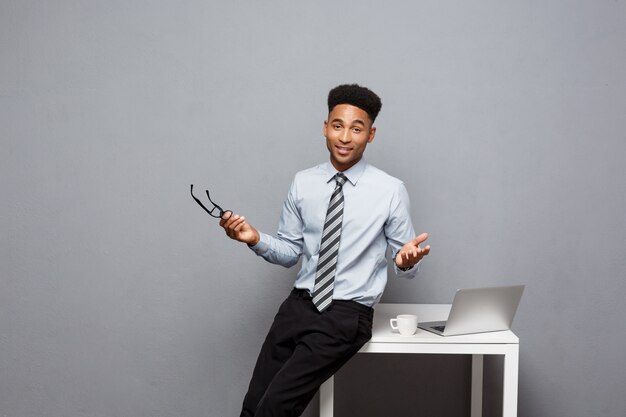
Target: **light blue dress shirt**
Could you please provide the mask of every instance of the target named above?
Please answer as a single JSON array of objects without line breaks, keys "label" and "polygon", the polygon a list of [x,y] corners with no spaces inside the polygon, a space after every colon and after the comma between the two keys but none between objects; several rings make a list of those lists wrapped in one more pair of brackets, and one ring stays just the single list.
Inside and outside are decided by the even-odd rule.
[{"label": "light blue dress shirt", "polygon": [[[415,233],[410,216],[410,202],[404,183],[362,160],[343,173],[349,180],[343,185],[344,201],[344,211],[333,298],[337,300],[352,300],[371,307],[379,302],[387,281],[387,265],[386,252],[389,244],[394,255],[406,242],[415,238]],[[322,232],[329,200],[336,184],[333,178],[338,171],[328,162],[296,174],[284,203],[276,237],[260,232],[260,241],[250,249],[269,262],[288,267],[294,266],[302,255],[302,265],[295,282],[295,288],[313,291]],[[414,278],[420,263],[407,271],[400,271],[392,260],[397,276]]]}]

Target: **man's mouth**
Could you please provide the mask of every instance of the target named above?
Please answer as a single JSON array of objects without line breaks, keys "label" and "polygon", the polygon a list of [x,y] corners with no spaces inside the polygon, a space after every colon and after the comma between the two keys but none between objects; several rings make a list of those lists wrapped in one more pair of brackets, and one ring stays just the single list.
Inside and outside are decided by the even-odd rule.
[{"label": "man's mouth", "polygon": [[352,148],[347,147],[337,146],[337,150],[340,155],[347,155],[350,153],[351,149]]}]

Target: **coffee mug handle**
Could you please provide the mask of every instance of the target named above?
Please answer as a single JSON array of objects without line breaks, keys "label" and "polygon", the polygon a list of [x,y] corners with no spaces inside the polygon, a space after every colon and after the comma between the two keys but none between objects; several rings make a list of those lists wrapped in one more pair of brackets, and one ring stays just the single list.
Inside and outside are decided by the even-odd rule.
[{"label": "coffee mug handle", "polygon": [[390,325],[393,330],[398,330],[397,322],[397,318],[393,318],[391,319],[390,320]]}]

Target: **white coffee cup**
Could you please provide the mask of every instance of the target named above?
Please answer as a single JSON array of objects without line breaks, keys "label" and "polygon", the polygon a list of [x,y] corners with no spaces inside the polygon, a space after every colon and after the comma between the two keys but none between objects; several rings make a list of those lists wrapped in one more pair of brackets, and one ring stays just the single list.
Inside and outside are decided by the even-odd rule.
[{"label": "white coffee cup", "polygon": [[402,314],[394,318],[390,319],[390,325],[393,330],[397,330],[401,335],[406,336],[410,336],[416,333],[418,323],[418,318],[416,315],[408,314]]}]

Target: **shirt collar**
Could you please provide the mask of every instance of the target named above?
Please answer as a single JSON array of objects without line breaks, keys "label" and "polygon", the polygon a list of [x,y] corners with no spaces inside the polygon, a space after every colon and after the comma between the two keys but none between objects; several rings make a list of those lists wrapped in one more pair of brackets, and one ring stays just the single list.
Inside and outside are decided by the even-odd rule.
[{"label": "shirt collar", "polygon": [[[361,158],[359,162],[347,170],[342,172],[347,178],[350,183],[355,186],[367,167],[367,163],[365,159]],[[338,172],[331,162],[326,162],[326,182],[330,182]]]}]

